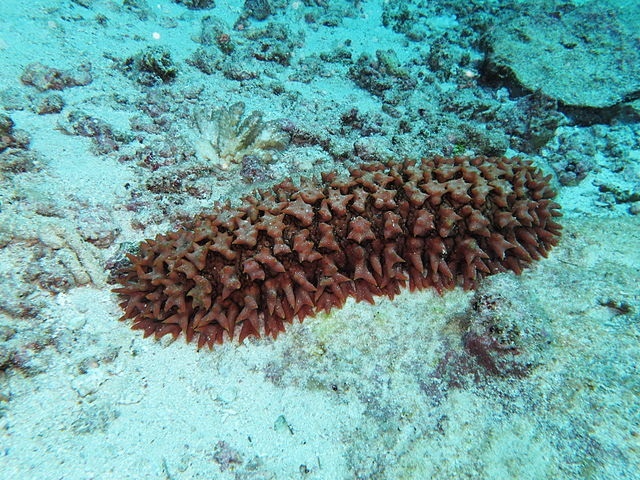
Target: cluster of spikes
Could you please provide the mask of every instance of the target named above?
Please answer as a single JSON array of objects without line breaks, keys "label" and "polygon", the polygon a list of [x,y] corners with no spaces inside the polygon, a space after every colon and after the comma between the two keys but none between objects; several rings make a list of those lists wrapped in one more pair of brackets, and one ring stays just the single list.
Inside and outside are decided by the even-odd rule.
[{"label": "cluster of spikes", "polygon": [[323,174],[321,181],[304,179],[299,187],[287,180],[266,191],[244,198],[240,206],[218,205],[179,230],[140,243],[138,255],[129,255],[131,263],[118,279],[122,286],[113,290],[122,296],[123,319],[133,319],[133,328],[143,330],[145,336],[184,335],[189,342],[196,337],[198,348],[221,343],[227,338],[267,335],[275,338],[296,316],[300,319],[343,305],[348,297],[373,303],[375,296],[395,297],[405,285],[414,290],[432,288],[441,293],[458,285],[471,290],[483,276],[509,270],[518,274],[530,263],[545,255],[558,242],[561,228],[555,220],[560,215],[549,180],[528,162],[517,158],[459,157],[450,158],[434,157],[417,166],[415,162],[365,164],[342,179],[335,173]]}]

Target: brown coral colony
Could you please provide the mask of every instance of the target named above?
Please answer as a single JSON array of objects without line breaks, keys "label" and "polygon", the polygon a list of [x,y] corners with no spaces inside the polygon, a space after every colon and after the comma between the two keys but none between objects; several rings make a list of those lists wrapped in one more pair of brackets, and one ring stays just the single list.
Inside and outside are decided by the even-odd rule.
[{"label": "brown coral colony", "polygon": [[432,287],[441,292],[460,284],[466,289],[474,288],[479,277],[509,270],[519,274],[525,266],[545,255],[558,242],[561,227],[555,220],[560,214],[548,181],[532,164],[517,159],[477,157],[434,158],[416,166],[415,162],[363,165],[344,179],[333,173],[322,175],[322,182],[307,180],[298,188],[290,180],[243,200],[242,206],[217,205],[211,213],[199,215],[189,227],[141,243],[139,256],[130,255],[131,265],[115,291],[123,296],[124,319],[133,319],[133,328],[156,336],[185,334],[188,341],[197,337],[198,347],[220,343],[226,338],[268,335],[275,337],[293,320],[342,306],[348,297],[373,302],[373,297],[383,295],[393,298],[407,283],[412,291]]}]

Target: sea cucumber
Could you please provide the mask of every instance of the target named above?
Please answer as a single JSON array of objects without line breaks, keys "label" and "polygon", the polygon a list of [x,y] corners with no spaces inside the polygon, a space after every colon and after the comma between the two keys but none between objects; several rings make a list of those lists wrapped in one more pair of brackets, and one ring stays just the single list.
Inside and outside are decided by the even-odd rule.
[{"label": "sea cucumber", "polygon": [[344,179],[335,173],[322,174],[322,180],[302,180],[300,187],[287,179],[273,188],[242,199],[241,205],[219,204],[176,231],[141,242],[138,255],[128,255],[131,263],[117,280],[122,286],[113,290],[122,296],[123,319],[133,319],[132,328],[157,337],[185,334],[187,341],[197,338],[198,348],[221,343],[227,338],[269,335],[275,338],[296,316],[300,319],[343,305],[348,297],[373,302],[376,296],[394,297],[407,283],[411,290],[433,288],[441,293],[458,285],[471,290],[481,277],[510,270],[519,275],[523,268],[546,254],[559,241],[561,226],[554,220],[561,215],[549,182],[528,160],[480,157],[428,158],[419,165],[412,161],[368,164],[352,170]]}]

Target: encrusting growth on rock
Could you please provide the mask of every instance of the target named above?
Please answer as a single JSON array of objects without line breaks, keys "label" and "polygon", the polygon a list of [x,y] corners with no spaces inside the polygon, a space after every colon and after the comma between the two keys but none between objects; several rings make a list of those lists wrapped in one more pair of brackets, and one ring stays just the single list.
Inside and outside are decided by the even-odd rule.
[{"label": "encrusting growth on rock", "polygon": [[179,230],[141,243],[139,254],[129,256],[131,264],[119,279],[122,286],[113,290],[122,296],[123,319],[133,319],[133,328],[143,330],[145,336],[185,335],[188,341],[196,337],[198,347],[220,343],[226,338],[269,335],[275,338],[296,315],[299,319],[343,305],[348,297],[373,303],[374,297],[383,295],[393,298],[407,283],[411,291],[434,287],[439,293],[459,285],[471,290],[483,276],[510,270],[518,274],[530,263],[545,255],[559,240],[561,226],[554,220],[561,215],[548,180],[530,162],[517,159],[477,157],[433,158],[416,166],[415,162],[364,165],[351,171],[349,178],[340,178],[336,173],[322,174],[322,181],[304,180],[299,187],[287,180],[266,191],[244,198],[241,206],[219,205]]}]

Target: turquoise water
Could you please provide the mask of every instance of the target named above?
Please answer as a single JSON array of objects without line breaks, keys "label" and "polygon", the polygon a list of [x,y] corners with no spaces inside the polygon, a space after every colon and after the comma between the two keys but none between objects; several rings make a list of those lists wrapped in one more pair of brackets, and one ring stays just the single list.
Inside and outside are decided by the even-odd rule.
[{"label": "turquoise water", "polygon": [[[0,11],[0,479],[16,479],[548,479],[639,479],[639,348],[640,76],[640,4],[635,1],[463,1],[107,0],[3,0]],[[374,304],[349,299],[344,306],[291,325],[276,337],[227,338],[209,350],[167,334],[157,341],[130,327],[112,287],[141,241],[181,228],[218,203],[242,204],[243,197],[291,178],[294,184],[333,170],[342,174],[359,165],[438,156],[522,157],[546,174],[562,211],[560,243],[519,275],[509,272],[485,276],[473,290],[402,292],[393,299],[377,297]]]}]

